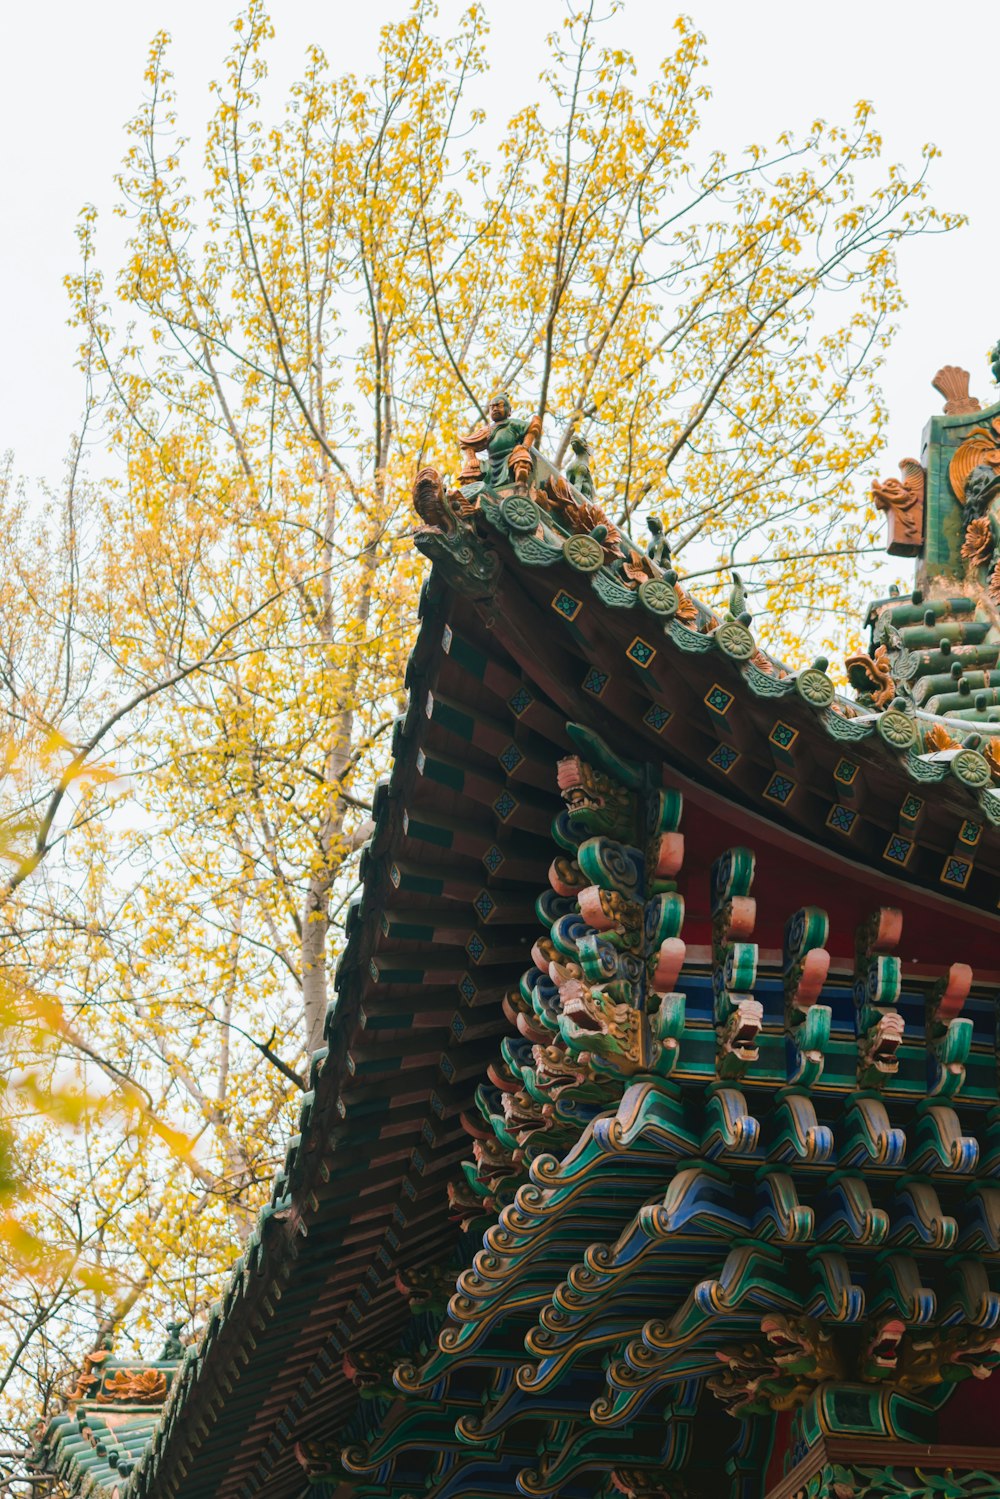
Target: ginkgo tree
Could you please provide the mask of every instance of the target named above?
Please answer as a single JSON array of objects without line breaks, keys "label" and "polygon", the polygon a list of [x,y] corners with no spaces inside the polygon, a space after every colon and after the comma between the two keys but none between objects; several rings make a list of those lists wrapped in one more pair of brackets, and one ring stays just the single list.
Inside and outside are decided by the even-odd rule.
[{"label": "ginkgo tree", "polygon": [[[256,2],[239,17],[203,142],[186,139],[177,111],[166,34],[155,37],[117,188],[126,241],[120,264],[107,266],[94,211],[81,216],[79,263],[67,280],[85,391],[85,427],[43,512],[8,478],[0,506],[0,671],[8,745],[0,808],[7,831],[0,917],[10,974],[57,998],[64,1018],[55,1057],[142,1092],[144,1128],[88,1117],[73,1140],[55,1143],[30,1108],[13,1111],[29,1226],[55,1243],[78,1242],[111,1273],[116,1290],[41,1292],[10,1259],[0,1319],[14,1429],[28,1407],[56,1399],[65,1367],[99,1330],[145,1339],[172,1314],[198,1324],[260,1203],[324,1028],[339,938],[404,682],[422,566],[411,545],[410,481],[425,462],[455,472],[454,436],[478,421],[494,389],[544,420],[543,451],[562,464],[575,433],[589,440],[602,505],[632,531],[657,514],[678,568],[709,598],[740,569],[763,642],[789,658],[799,649],[789,592],[841,642],[861,557],[871,545],[864,479],[880,449],[884,415],[878,372],[902,303],[896,267],[900,241],[960,223],[928,200],[929,146],[912,172],[885,163],[869,104],[842,126],[815,121],[767,146],[739,141],[735,157],[700,141],[706,43],[691,21],[678,20],[668,55],[641,80],[631,54],[609,44],[592,7],[570,16],[551,38],[533,102],[500,128],[479,107],[489,59],[485,10],[474,6],[446,38],[426,0],[383,29],[377,69],[364,79],[337,72],[317,44],[281,111],[264,102],[271,20]],[[192,1144],[177,1161],[148,1121],[182,1129]]]}]

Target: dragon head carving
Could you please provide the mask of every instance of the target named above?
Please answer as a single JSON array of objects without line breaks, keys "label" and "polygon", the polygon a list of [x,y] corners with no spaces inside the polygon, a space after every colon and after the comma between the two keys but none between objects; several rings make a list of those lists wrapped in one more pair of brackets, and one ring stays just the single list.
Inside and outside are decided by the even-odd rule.
[{"label": "dragon head carving", "polygon": [[635,837],[636,802],[634,795],[621,784],[577,756],[570,756],[559,760],[557,770],[559,790],[566,805],[573,830],[591,835],[601,835],[629,842]]}]

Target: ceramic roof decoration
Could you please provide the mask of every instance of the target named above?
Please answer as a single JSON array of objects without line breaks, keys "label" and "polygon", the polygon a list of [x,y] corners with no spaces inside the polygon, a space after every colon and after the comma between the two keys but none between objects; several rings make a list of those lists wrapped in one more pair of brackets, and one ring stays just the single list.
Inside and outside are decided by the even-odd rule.
[{"label": "ceramic roof decoration", "polygon": [[778,1499],[889,1495],[1000,1496],[1000,1121],[996,1004],[1000,965],[1000,406],[981,411],[964,372],[948,366],[934,377],[947,408],[927,426],[922,453],[873,489],[893,555],[916,559],[914,591],[872,604],[868,649],[847,662],[853,695],[839,693],[824,659],[796,671],[760,649],[738,576],[725,612],[705,608],[675,574],[661,526],[639,547],[601,510],[596,458],[581,439],[564,474],[542,456],[543,425],[494,397],[488,423],[463,438],[455,483],[426,467],[415,477],[416,545],[431,561],[389,780],[380,787],[325,1034],[283,1171],[198,1345],[171,1365],[129,1366],[111,1405],[81,1392],[39,1438],[36,1469],[95,1499],[477,1499],[516,1494],[567,1499]]},{"label": "ceramic roof decoration", "polygon": [[158,1362],[114,1358],[109,1344],[86,1354],[74,1385],[65,1392],[65,1409],[38,1433],[39,1444],[34,1457],[39,1466],[78,1493],[117,1495],[154,1438],[184,1351],[176,1336],[177,1325],[172,1323],[170,1337]]}]

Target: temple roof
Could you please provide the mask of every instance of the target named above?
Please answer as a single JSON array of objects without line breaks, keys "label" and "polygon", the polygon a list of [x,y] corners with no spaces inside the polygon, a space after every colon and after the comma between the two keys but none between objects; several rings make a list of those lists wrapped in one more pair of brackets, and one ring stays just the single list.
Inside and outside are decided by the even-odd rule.
[{"label": "temple roof", "polygon": [[[58,1472],[71,1491],[138,1499],[403,1493],[407,1481],[352,1477],[339,1454],[364,1449],[374,1424],[400,1425],[391,1365],[425,1366],[460,1271],[476,1248],[476,1213],[455,1189],[476,1132],[477,1095],[511,1032],[511,1003],[538,936],[537,900],[553,856],[550,827],[561,806],[554,767],[595,730],[616,764],[660,766],[697,828],[684,861],[687,959],[694,984],[711,985],[713,911],[708,895],[718,855],[737,841],[756,847],[761,960],[781,968],[782,923],[821,880],[836,889],[830,971],[849,998],[857,928],[887,899],[902,912],[910,973],[931,984],[959,958],[993,979],[1000,848],[1000,790],[978,740],[986,709],[941,702],[952,654],[971,673],[996,664],[994,619],[980,598],[925,578],[912,597],[882,599],[871,609],[872,653],[853,668],[862,700],[840,694],[823,660],[796,672],[760,651],[737,590],[724,619],[688,595],[656,540],[643,552],[613,528],[590,499],[534,453],[529,476],[484,471],[450,490],[425,471],[414,494],[424,522],[416,543],[436,564],[421,594],[419,634],[407,672],[409,707],[394,731],[392,774],[373,800],[374,831],[362,857],[363,892],[351,908],[324,1048],[314,1055],[296,1133],[265,1209],[198,1344],[170,1374],[167,1398],[134,1411],[82,1399],[51,1421],[37,1453],[40,1468]],[[897,1095],[910,1109],[926,1092],[923,1042],[903,1058]],[[476,1495],[532,1457],[528,1446],[486,1456]],[[764,1051],[771,1087],[784,1079],[784,1036],[779,1019]],[[593,1495],[569,1462],[563,1495]],[[993,1090],[970,1065],[971,1094],[996,1102]],[[648,1189],[638,1180],[624,1225]]]},{"label": "temple roof", "polygon": [[175,1356],[153,1361],[117,1359],[104,1347],[86,1355],[74,1388],[67,1392],[64,1412],[54,1417],[40,1434],[35,1456],[38,1465],[61,1479],[73,1492],[121,1494],[124,1484],[153,1441],[181,1361]]}]

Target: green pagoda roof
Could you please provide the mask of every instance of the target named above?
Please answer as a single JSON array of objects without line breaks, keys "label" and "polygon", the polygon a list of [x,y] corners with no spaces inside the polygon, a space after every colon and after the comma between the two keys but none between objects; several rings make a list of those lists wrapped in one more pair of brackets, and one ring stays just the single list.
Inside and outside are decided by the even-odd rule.
[{"label": "green pagoda roof", "polygon": [[738,586],[723,618],[687,594],[658,535],[643,552],[599,511],[585,462],[571,483],[535,451],[530,422],[505,446],[484,430],[452,487],[427,469],[416,480],[417,546],[432,559],[389,781],[379,787],[326,1031],[283,1168],[222,1300],[155,1407],[110,1414],[82,1397],[48,1424],[35,1460],[75,1492],[129,1499],[348,1499],[483,1499],[490,1494],[762,1497],[849,1463],[850,1442],[906,1473],[908,1442],[957,1474],[1000,1471],[1000,1453],[964,1439],[971,1389],[1000,1358],[1000,1138],[996,1029],[1000,800],[991,748],[992,675],[1000,652],[983,527],[975,562],[965,539],[976,508],[948,487],[986,466],[954,455],[1000,417],[1000,407],[931,422],[918,486],[882,487],[896,544],[918,558],[918,587],[872,605],[870,650],[849,665],[856,698],[840,695],[823,661],[796,672],[759,650]]}]

